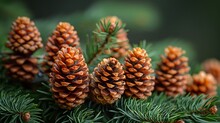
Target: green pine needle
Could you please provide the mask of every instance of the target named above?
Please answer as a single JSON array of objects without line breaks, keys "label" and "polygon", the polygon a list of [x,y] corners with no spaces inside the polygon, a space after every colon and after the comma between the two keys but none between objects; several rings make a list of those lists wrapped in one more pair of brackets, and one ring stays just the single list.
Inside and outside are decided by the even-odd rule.
[{"label": "green pine needle", "polygon": [[212,106],[217,104],[219,100],[216,98],[207,98],[206,96],[202,95],[195,97],[193,97],[189,95],[184,95],[173,98],[168,97],[163,94],[157,95],[158,94],[153,94],[149,99],[145,100],[140,100],[129,98],[123,98],[117,102],[116,101],[115,107],[116,108],[110,111],[115,114],[114,118],[110,121],[108,122],[117,123],[123,122],[136,123],[148,122],[153,123],[160,123],[167,122],[171,123],[180,119],[187,121],[189,121],[193,120],[196,122],[204,121],[205,122],[215,122],[219,120],[219,116],[215,115],[210,115],[209,110]]},{"label": "green pine needle", "polygon": [[28,112],[30,113],[30,121],[28,122],[33,122],[38,123],[43,122],[41,118],[41,112],[42,110],[38,108],[38,105],[33,103],[34,99],[29,97],[29,94],[22,94],[21,91],[11,91],[1,90],[0,95],[0,122],[3,123],[9,123],[22,122],[20,123],[26,122],[22,119],[22,115]]},{"label": "green pine needle", "polygon": [[111,54],[105,54],[104,51],[109,49],[113,47],[117,47],[117,40],[116,35],[120,29],[124,28],[125,26],[125,24],[123,24],[120,26],[119,27],[119,22],[116,22],[116,25],[113,31],[114,32],[110,32],[109,27],[110,29],[111,24],[110,22],[104,23],[107,21],[101,21],[97,24],[96,25],[97,27],[95,31],[93,31],[93,35],[94,34],[92,39],[87,41],[85,50],[82,51],[84,51],[84,55],[87,63],[89,67],[89,68],[91,72],[94,68],[102,59],[107,58],[111,56]]}]

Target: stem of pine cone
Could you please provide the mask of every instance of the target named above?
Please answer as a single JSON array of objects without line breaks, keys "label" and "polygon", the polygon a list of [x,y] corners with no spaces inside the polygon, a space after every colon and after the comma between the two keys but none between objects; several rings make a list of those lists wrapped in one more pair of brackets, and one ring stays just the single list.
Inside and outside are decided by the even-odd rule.
[{"label": "stem of pine cone", "polygon": [[108,43],[109,43],[109,35],[107,35],[107,36],[104,43],[102,44],[100,48],[99,48],[97,53],[92,56],[94,57],[90,57],[92,58],[88,61],[87,65],[88,64],[89,67],[93,62],[95,60],[99,57],[97,56],[100,56]]}]

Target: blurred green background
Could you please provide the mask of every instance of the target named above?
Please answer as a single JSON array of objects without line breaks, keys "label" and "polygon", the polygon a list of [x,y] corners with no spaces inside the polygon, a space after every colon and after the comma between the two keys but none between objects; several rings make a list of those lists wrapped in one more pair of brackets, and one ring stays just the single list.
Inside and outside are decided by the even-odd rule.
[{"label": "blurred green background", "polygon": [[[48,37],[59,21],[67,21],[74,25],[81,39],[81,45],[87,39],[87,35],[91,35],[97,21],[102,17],[110,15],[115,15],[122,19],[126,23],[129,30],[128,36],[131,42],[137,42],[141,40],[145,40],[150,43],[155,44],[167,45],[168,44],[190,45],[192,49],[196,52],[198,61],[202,61],[208,58],[212,58],[214,57],[220,59],[220,54],[219,50],[220,44],[220,1],[200,0],[141,0],[113,0],[109,1],[105,0],[83,0],[79,1],[71,0],[0,0],[0,44],[2,47],[7,39],[7,35],[10,29],[11,23],[19,16],[27,16],[34,20],[42,35],[45,44]],[[164,50],[157,47],[153,47],[153,50]],[[195,54],[189,51],[189,55]]]}]

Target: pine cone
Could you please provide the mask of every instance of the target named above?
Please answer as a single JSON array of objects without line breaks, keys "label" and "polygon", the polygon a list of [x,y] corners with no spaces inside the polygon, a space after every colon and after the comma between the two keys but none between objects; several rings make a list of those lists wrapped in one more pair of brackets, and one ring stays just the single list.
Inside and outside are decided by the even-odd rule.
[{"label": "pine cone", "polygon": [[[117,44],[116,45],[111,47],[110,49],[105,51],[106,54],[112,54],[112,57],[119,58],[121,58],[127,55],[127,51],[129,50],[130,46],[129,41],[127,35],[127,33],[123,28],[119,30],[116,35],[117,40]],[[114,16],[108,16],[108,17],[101,19],[101,22],[107,25],[108,22],[112,23],[111,24],[109,28],[109,33],[112,34],[110,33],[114,32],[115,28],[117,24],[117,22],[119,27],[122,26],[122,22],[118,17]],[[105,31],[101,24],[100,26],[102,31],[105,32]]]},{"label": "pine cone", "polygon": [[79,105],[83,103],[88,94],[89,88],[89,76],[87,64],[86,64],[83,56],[80,50],[74,47],[63,47],[60,51],[58,51],[56,59],[55,57],[55,62],[52,67],[50,75],[50,80],[48,81],[52,84],[51,90],[55,99],[55,100],[59,105],[62,108],[71,110],[70,109]]},{"label": "pine cone", "polygon": [[9,36],[8,40],[9,40],[6,45],[6,46],[12,50],[17,54],[30,56],[33,53],[38,49],[43,47],[42,40],[40,36],[40,33],[35,25],[33,21],[26,17],[18,17],[14,23],[13,21],[12,28],[12,29]]},{"label": "pine cone", "polygon": [[174,123],[185,123],[185,121],[183,120],[178,120]]},{"label": "pine cone", "polygon": [[205,94],[209,96],[210,97],[215,96],[217,93],[217,83],[215,79],[211,74],[207,74],[203,71],[202,71],[198,74],[193,76],[193,82],[188,84],[187,88],[187,92],[192,94],[193,95]]},{"label": "pine cone", "polygon": [[134,48],[133,51],[129,51],[128,55],[125,59],[125,62],[124,67],[125,65],[126,84],[125,95],[140,99],[145,99],[150,96],[151,96],[152,92],[154,89],[155,81],[155,77],[151,75],[154,71],[151,67],[151,58],[148,57],[148,55],[144,49],[138,48]]},{"label": "pine cone", "polygon": [[39,71],[37,65],[37,59],[33,57],[24,57],[19,55],[15,55],[13,54],[9,56],[9,58],[4,61],[4,66],[7,70],[7,72],[6,73],[14,79],[16,79],[22,81],[28,82],[32,81],[35,77],[35,76]]},{"label": "pine cone", "polygon": [[31,118],[30,112],[25,112],[27,113],[22,113],[22,120],[25,122],[29,122]]},{"label": "pine cone", "polygon": [[215,115],[218,111],[218,107],[215,105],[213,106],[209,109],[209,112],[213,115]]},{"label": "pine cone", "polygon": [[91,94],[91,98],[98,103],[105,104],[111,104],[118,100],[124,92],[124,87],[125,83],[124,81],[125,77],[123,69],[123,67],[119,62],[119,61],[114,58],[109,58],[107,59],[103,59],[103,61],[99,63],[97,67],[96,67],[91,75],[91,81],[90,86]]},{"label": "pine cone", "polygon": [[204,65],[202,65],[205,71],[206,72],[212,74],[218,82],[220,85],[220,61],[219,61],[216,59],[208,59],[210,60],[206,60],[203,64]]},{"label": "pine cone", "polygon": [[54,58],[56,55],[56,54],[61,48],[66,46],[79,47],[79,38],[76,31],[73,26],[66,22],[60,22],[57,26],[55,30],[54,30],[52,34],[48,39],[46,46],[46,49],[45,47],[47,54],[44,58],[44,62],[42,64],[42,68],[45,73],[49,73],[53,63],[54,63]]},{"label": "pine cone", "polygon": [[188,66],[188,58],[182,55],[186,52],[180,48],[171,46],[170,46],[166,48],[165,51],[166,56],[162,55],[161,58],[162,61],[161,62],[158,66],[158,70],[156,72],[156,85],[155,87],[157,91],[161,92],[165,92],[165,94],[171,96],[175,96],[179,94],[183,94],[186,88],[187,81],[189,76],[187,74],[190,68]]}]

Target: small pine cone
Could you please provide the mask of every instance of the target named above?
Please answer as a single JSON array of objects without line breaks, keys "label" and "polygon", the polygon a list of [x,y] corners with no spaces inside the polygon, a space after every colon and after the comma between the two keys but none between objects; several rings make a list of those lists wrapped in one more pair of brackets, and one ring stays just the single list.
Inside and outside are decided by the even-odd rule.
[{"label": "small pine cone", "polygon": [[[127,33],[123,28],[119,30],[116,35],[117,41],[116,45],[111,47],[110,49],[105,51],[106,54],[112,54],[112,57],[117,58],[121,58],[127,55],[127,51],[129,50],[130,46],[129,41],[127,35]],[[109,22],[111,23],[110,28],[109,26],[109,31],[110,33],[114,32],[115,28],[118,22],[118,26],[122,26],[122,22],[118,17],[114,16],[109,16],[100,20],[102,21],[102,22],[106,24]],[[104,28],[100,25],[103,32],[105,32]]]},{"label": "small pine cone", "polygon": [[186,52],[180,48],[171,46],[170,46],[166,48],[165,51],[166,56],[162,55],[161,58],[161,63],[158,64],[158,69],[156,72],[156,86],[155,84],[156,91],[163,92],[165,92],[166,95],[171,96],[176,96],[179,94],[183,94],[186,88],[187,80],[189,80],[189,75],[187,74],[190,68],[188,66],[188,58],[182,55]]},{"label": "small pine cone", "polygon": [[178,120],[174,123],[185,123],[185,121],[183,120]]},{"label": "small pine cone", "polygon": [[14,23],[13,21],[12,28],[12,29],[9,35],[8,41],[9,40],[6,44],[6,46],[12,50],[17,54],[30,56],[33,53],[38,49],[43,47],[42,40],[40,34],[40,33],[35,25],[33,21],[26,17],[18,17]]},{"label": "small pine cone", "polygon": [[51,70],[49,82],[51,83],[51,90],[55,99],[55,100],[59,105],[61,108],[66,109],[70,109],[79,105],[83,103],[88,94],[89,88],[89,76],[87,64],[86,64],[83,56],[80,50],[74,47],[63,47],[59,52],[58,50],[57,56]]},{"label": "small pine cone", "polygon": [[13,54],[9,56],[9,58],[4,61],[4,66],[7,70],[7,72],[6,73],[14,79],[27,82],[31,82],[35,77],[36,73],[37,75],[39,71],[37,66],[37,62],[38,62],[37,58],[31,57],[24,57],[19,55],[15,55]]},{"label": "small pine cone", "polygon": [[27,112],[23,114],[22,112],[22,120],[25,122],[29,122],[31,118],[31,116],[29,112]]},{"label": "small pine cone", "polygon": [[42,64],[42,68],[45,73],[49,73],[53,63],[54,63],[54,58],[56,55],[56,54],[61,48],[66,46],[79,47],[79,38],[77,34],[77,32],[72,25],[66,22],[60,22],[57,26],[55,30],[54,30],[52,34],[48,39],[45,49],[46,49],[47,55],[45,55],[44,60]]},{"label": "small pine cone", "polygon": [[124,88],[125,83],[124,81],[125,77],[123,69],[123,67],[120,63],[119,61],[114,58],[109,58],[107,59],[103,59],[103,61],[99,63],[97,67],[96,67],[91,75],[91,81],[90,86],[91,94],[91,98],[98,103],[105,104],[111,104],[113,103],[120,98],[121,98],[121,96],[124,92],[125,86]]},{"label": "small pine cone", "polygon": [[129,51],[128,55],[125,59],[125,65],[124,63],[126,79],[125,81],[126,83],[125,95],[140,99],[145,99],[150,96],[151,96],[152,92],[154,89],[155,81],[155,77],[151,75],[154,71],[151,67],[151,58],[148,57],[148,55],[144,49],[138,48],[134,48],[133,51]]},{"label": "small pine cone", "polygon": [[213,115],[215,115],[218,111],[218,109],[216,105],[212,106],[209,110],[209,112]]},{"label": "small pine cone", "polygon": [[198,74],[193,76],[193,83],[189,84],[188,86],[187,84],[187,92],[192,94],[193,95],[205,94],[209,96],[210,97],[215,96],[217,93],[217,83],[214,77],[210,74],[206,74],[206,73],[202,71]]},{"label": "small pine cone", "polygon": [[206,60],[203,64],[204,65],[202,65],[205,71],[206,72],[212,74],[218,82],[220,85],[220,61],[216,59],[208,59],[210,60]]}]

